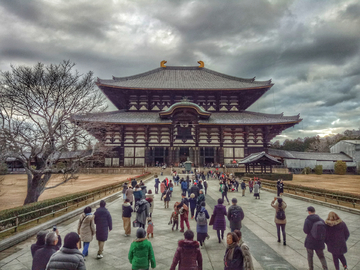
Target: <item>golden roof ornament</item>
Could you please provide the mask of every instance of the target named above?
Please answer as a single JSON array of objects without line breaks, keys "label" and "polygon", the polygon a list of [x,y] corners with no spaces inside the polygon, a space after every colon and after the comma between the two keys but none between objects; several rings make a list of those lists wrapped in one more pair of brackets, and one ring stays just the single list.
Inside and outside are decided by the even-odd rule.
[{"label": "golden roof ornament", "polygon": [[197,62],[201,65],[197,66],[200,68],[204,68],[204,62],[203,61],[199,61]]},{"label": "golden roof ornament", "polygon": [[166,68],[166,65],[164,65],[168,62],[165,60],[164,60],[160,62],[160,67],[165,68]]}]

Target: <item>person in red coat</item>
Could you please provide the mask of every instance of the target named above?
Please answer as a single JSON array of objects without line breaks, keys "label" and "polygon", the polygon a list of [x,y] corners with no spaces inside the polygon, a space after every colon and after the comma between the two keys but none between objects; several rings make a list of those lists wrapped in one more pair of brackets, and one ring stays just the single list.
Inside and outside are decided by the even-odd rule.
[{"label": "person in red coat", "polygon": [[199,248],[199,243],[193,240],[195,234],[191,230],[187,230],[184,234],[185,239],[178,242],[178,247],[175,253],[172,264],[170,270],[175,270],[178,263],[179,265],[178,270],[202,270],[202,256],[201,252]]}]

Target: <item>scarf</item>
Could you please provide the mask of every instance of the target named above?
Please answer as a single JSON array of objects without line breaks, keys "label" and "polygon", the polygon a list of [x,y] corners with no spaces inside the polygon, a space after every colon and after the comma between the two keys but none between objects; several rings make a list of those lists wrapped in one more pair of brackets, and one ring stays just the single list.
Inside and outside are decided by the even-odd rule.
[{"label": "scarf", "polygon": [[229,261],[233,260],[233,256],[235,248],[238,245],[237,242],[233,242],[231,245],[227,245],[227,249],[225,257],[226,261],[229,260]]}]

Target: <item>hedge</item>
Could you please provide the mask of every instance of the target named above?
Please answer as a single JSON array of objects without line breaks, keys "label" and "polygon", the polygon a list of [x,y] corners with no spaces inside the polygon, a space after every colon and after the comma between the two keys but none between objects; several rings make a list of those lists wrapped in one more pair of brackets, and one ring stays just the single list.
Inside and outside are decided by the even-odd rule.
[{"label": "hedge", "polygon": [[281,179],[289,181],[293,180],[293,174],[253,174],[238,172],[234,172],[235,176],[242,177],[249,177],[251,178],[256,177],[269,180],[276,180]]},{"label": "hedge", "polygon": [[320,175],[323,173],[323,169],[322,165],[316,165],[314,170],[315,174]]},{"label": "hedge", "polygon": [[[100,192],[110,188],[114,189],[115,188],[122,186],[123,182],[117,183],[106,185],[101,187],[95,188],[89,190],[76,193],[55,198],[33,203],[26,205],[14,208],[4,210],[0,211],[0,221],[3,220],[15,217],[19,215],[24,214],[43,208],[54,205],[59,203],[59,205],[53,208],[51,207],[42,211],[36,212],[19,218],[19,223],[39,217],[45,214],[51,213],[54,209],[54,211],[58,210],[62,208],[66,205],[66,201],[74,200],[75,204],[76,203],[87,200],[85,198],[81,198],[77,201],[76,198],[81,197],[93,192]],[[139,178],[150,175],[152,173],[149,172],[135,177],[133,178]],[[3,227],[3,225],[0,226]]]}]

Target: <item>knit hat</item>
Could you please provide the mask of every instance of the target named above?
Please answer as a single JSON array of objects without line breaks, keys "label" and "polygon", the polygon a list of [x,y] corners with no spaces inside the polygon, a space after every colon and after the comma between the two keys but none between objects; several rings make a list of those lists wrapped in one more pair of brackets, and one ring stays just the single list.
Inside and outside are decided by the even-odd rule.
[{"label": "knit hat", "polygon": [[71,232],[67,234],[64,239],[64,245],[62,245],[66,248],[73,249],[78,249],[77,244],[80,240],[80,236],[76,233],[75,232]]},{"label": "knit hat", "polygon": [[195,194],[193,193],[191,193],[190,198],[195,198]]},{"label": "knit hat", "polygon": [[146,231],[142,228],[138,228],[137,232],[136,233],[136,237],[140,239],[141,238],[145,238],[146,234]]}]

